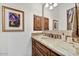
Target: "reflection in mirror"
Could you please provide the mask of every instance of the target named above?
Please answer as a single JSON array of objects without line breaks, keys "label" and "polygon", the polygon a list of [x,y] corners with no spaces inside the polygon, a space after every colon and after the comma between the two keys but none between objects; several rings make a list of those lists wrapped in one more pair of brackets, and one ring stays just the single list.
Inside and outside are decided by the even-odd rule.
[{"label": "reflection in mirror", "polygon": [[[55,18],[53,18],[53,9],[57,7],[58,5],[58,3],[43,3],[42,6],[42,31],[45,31],[47,29],[44,28],[50,28],[48,30],[55,30],[55,29],[53,29],[54,27],[55,26],[51,24],[55,23],[53,21]],[[56,21],[55,24],[56,24],[56,31],[57,29],[58,31],[58,21]],[[46,17],[48,20],[45,20]],[[44,19],[44,17],[45,17],[45,18]],[[49,22],[46,22],[47,21]]]},{"label": "reflection in mirror", "polygon": [[58,30],[58,20],[53,20],[53,30]]}]

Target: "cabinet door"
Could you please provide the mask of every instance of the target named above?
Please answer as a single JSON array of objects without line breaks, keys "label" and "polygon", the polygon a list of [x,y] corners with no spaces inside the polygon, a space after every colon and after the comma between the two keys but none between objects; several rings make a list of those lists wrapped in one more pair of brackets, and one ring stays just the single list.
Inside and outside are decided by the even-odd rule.
[{"label": "cabinet door", "polygon": [[45,46],[40,43],[32,38],[32,56],[58,56],[60,55],[56,53],[49,49]]},{"label": "cabinet door", "polygon": [[44,18],[44,30],[49,30],[49,19],[48,18]]},{"label": "cabinet door", "polygon": [[[50,54],[50,50],[46,47],[40,43],[36,41],[35,44],[36,42],[36,48],[40,51],[41,55],[45,56],[49,56]],[[39,53],[38,52],[38,54],[39,54]]]},{"label": "cabinet door", "polygon": [[41,19],[41,17],[39,16],[34,15],[34,30],[38,31],[42,30]]},{"label": "cabinet door", "polygon": [[[39,16],[34,15],[34,30],[37,31],[41,31],[42,29],[42,25],[43,21],[42,23],[42,18],[43,17]],[[49,30],[49,19],[45,17],[44,18],[44,23],[43,27],[44,25],[44,30]]]},{"label": "cabinet door", "polygon": [[43,56],[43,55],[37,47],[35,47],[35,56]]},{"label": "cabinet door", "polygon": [[35,54],[35,43],[33,38],[32,41],[32,56],[35,56],[36,52]]}]

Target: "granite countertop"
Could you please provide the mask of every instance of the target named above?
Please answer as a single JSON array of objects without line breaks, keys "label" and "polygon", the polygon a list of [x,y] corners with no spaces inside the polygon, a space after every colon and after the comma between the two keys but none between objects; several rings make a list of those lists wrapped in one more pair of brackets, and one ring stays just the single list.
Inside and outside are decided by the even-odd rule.
[{"label": "granite countertop", "polygon": [[73,47],[73,45],[67,42],[65,42],[61,39],[55,39],[42,35],[36,35],[31,37],[33,38],[39,42],[44,45],[50,49],[54,51],[60,55],[71,56],[78,56],[79,54],[78,52],[77,54],[77,51],[75,47]]}]

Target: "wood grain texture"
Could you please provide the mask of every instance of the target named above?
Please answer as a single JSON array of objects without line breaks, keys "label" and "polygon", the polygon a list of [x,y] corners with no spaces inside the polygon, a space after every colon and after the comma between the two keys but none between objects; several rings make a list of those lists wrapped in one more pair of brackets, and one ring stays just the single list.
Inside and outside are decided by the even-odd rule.
[{"label": "wood grain texture", "polygon": [[[42,24],[43,24],[42,20],[42,16],[40,16],[34,15],[34,23],[33,21],[34,25],[33,23],[34,27],[33,25],[35,31],[41,31],[42,29]],[[44,23],[43,27],[44,25],[44,30],[49,30],[49,19],[45,17],[44,18]]]},{"label": "wood grain texture", "polygon": [[60,56],[60,55],[56,53],[52,50],[45,46],[39,42],[32,38],[32,56]]}]

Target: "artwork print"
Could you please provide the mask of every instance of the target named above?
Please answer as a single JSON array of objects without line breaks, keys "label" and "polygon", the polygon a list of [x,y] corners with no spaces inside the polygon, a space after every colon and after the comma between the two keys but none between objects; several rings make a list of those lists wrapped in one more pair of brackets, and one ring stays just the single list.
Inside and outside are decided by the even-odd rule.
[{"label": "artwork print", "polygon": [[9,27],[19,27],[20,25],[20,14],[9,12]]},{"label": "artwork print", "polygon": [[53,20],[53,30],[58,30],[58,21],[57,20]]},{"label": "artwork print", "polygon": [[2,31],[5,32],[16,32],[14,31],[19,32],[25,31],[24,30],[24,11],[19,10],[12,8],[4,6],[2,6]]},{"label": "artwork print", "polygon": [[74,8],[70,8],[72,9],[67,10],[67,28],[68,30],[72,30],[72,25],[74,17]]}]

